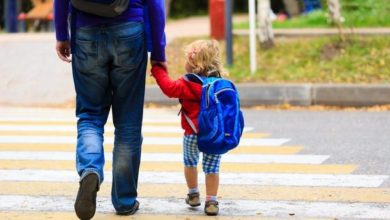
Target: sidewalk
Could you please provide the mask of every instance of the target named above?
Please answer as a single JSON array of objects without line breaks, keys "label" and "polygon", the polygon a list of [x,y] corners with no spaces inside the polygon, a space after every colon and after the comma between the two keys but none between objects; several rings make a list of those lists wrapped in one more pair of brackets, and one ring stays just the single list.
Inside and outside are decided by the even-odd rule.
[{"label": "sidewalk", "polygon": [[[306,28],[298,29],[294,28],[288,29],[273,29],[275,37],[314,37],[323,36],[338,35],[338,29],[336,28]],[[390,35],[390,28],[352,28],[354,29],[348,28],[344,28],[343,30],[344,34],[369,35]],[[234,34],[237,35],[249,35],[249,30],[242,29],[240,30],[234,30]]]},{"label": "sidewalk", "polygon": [[[254,83],[250,84],[238,84],[238,89],[240,96],[241,105],[247,107],[259,105],[281,105],[286,104],[300,106],[322,105],[339,106],[353,106],[358,107],[390,104],[390,85],[381,84],[370,85],[354,84],[269,84]],[[146,93],[146,103],[154,103],[162,105],[173,105],[178,104],[177,99],[170,99],[163,95],[159,88],[156,86],[148,86]]]},{"label": "sidewalk", "polygon": [[[53,33],[35,34],[0,34],[0,58],[2,62],[0,66],[0,105],[31,106],[43,106],[60,107],[73,105],[75,96],[70,65],[60,61],[55,52],[55,41]],[[247,106],[263,104],[281,104],[310,105],[314,104],[345,105],[367,105],[390,104],[390,85],[314,85],[308,84],[296,85],[247,84],[238,86],[240,91],[243,104]],[[209,36],[209,18],[205,16],[200,16],[177,20],[171,20],[167,22],[166,30],[168,42],[180,37]],[[177,104],[176,100],[168,100],[156,86],[147,86],[146,103]],[[334,34],[334,29],[293,29],[285,30],[277,29],[276,33],[292,36],[300,34]],[[390,29],[379,29],[355,29],[360,33],[390,34]],[[245,16],[238,16],[233,19],[237,21],[246,19]],[[241,34],[245,34],[243,30]]]}]

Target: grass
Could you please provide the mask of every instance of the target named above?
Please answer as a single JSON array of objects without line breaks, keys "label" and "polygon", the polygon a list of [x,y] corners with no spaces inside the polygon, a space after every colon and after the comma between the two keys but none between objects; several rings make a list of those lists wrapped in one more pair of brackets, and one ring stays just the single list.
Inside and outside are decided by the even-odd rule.
[{"label": "grass", "polygon": [[[257,63],[259,68],[255,74],[251,75],[249,69],[249,61],[248,38],[244,37],[235,37],[234,42],[234,67],[227,69],[230,73],[228,77],[236,82],[290,83],[390,83],[390,39],[387,37],[367,37],[361,38],[355,37],[349,40],[344,44],[339,44],[337,38],[329,37],[301,39],[292,39],[278,40],[275,48],[265,51],[258,48],[257,55]],[[182,47],[196,39],[194,38],[188,38],[184,39],[177,39],[167,46],[167,50],[168,62],[170,75],[174,78],[180,77],[184,72],[184,59]],[[154,83],[153,79],[149,78],[149,83]],[[225,45],[221,41],[221,48]]]},{"label": "grass", "polygon": [[[344,26],[349,27],[390,27],[390,6],[388,0],[341,0],[342,8],[342,15],[345,19]],[[327,8],[326,10],[319,10],[294,18],[284,21],[273,21],[273,28],[311,28],[328,27],[332,27],[332,24],[328,22]],[[241,23],[235,23],[233,28],[240,29],[249,29],[249,22],[243,22]]]},{"label": "grass", "polygon": [[[284,21],[274,21],[273,24],[273,28],[316,28],[331,27],[327,20],[327,13],[321,10],[319,10],[311,13],[294,18]],[[249,27],[249,23],[250,22],[246,21],[244,22],[234,23],[232,28],[239,29],[248,29]]]},{"label": "grass", "polygon": [[390,7],[388,0],[341,0],[344,8],[343,15],[346,18],[345,25],[349,27],[390,27]]}]

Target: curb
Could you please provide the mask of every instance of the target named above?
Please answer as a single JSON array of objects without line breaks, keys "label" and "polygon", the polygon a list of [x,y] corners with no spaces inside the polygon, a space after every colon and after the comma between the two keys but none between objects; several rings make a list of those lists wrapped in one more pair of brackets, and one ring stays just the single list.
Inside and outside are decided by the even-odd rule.
[{"label": "curb", "polygon": [[[241,105],[247,107],[259,105],[277,105],[288,104],[298,106],[323,105],[363,107],[367,106],[382,105],[390,104],[390,85],[374,84],[376,85],[363,85],[341,84],[278,84],[274,85],[266,84],[238,84],[237,86],[240,96]],[[177,99],[171,99],[166,97],[157,86],[147,86],[146,91],[145,103],[149,104],[168,105],[177,105],[178,103]]]},{"label": "curb", "polygon": [[348,106],[354,106],[358,107],[378,105],[383,105],[390,104],[390,85],[352,85],[346,84],[326,85],[320,84],[322,85],[313,85],[312,92],[312,104],[317,105],[325,105]]},{"label": "curb", "polygon": [[285,85],[279,84],[274,85],[260,84],[240,84],[237,86],[240,96],[240,101],[242,106],[267,105],[278,105],[287,103],[292,105],[307,106],[311,105],[312,101],[311,96],[311,84],[289,84]]}]

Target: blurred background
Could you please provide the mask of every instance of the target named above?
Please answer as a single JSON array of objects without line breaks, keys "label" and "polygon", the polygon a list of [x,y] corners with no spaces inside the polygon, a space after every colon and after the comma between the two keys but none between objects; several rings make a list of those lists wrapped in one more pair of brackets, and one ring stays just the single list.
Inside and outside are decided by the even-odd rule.
[{"label": "blurred background", "polygon": [[[328,0],[270,0],[271,6],[273,13],[278,17],[274,22],[274,28],[311,27],[332,27],[327,18]],[[0,0],[0,25],[4,32],[7,20],[10,27],[7,31],[32,31],[45,30],[39,28],[37,23],[44,23],[53,20],[52,7],[52,0]],[[342,7],[342,14],[345,19],[345,25],[356,27],[381,27],[390,25],[388,1],[384,0],[339,0]],[[166,0],[166,10],[169,18],[176,19],[197,15],[207,15],[210,10],[208,0],[189,1],[177,0]],[[248,0],[234,0],[233,5],[234,13],[247,13],[248,9]],[[245,23],[237,23],[236,28],[246,28]],[[29,22],[26,26],[22,24],[24,20]],[[290,19],[298,17],[300,19]],[[18,26],[20,29],[13,27]]]},{"label": "blurred background", "polygon": [[[292,83],[381,84],[390,82],[390,41],[388,37],[390,33],[390,7],[387,0],[233,0],[199,0],[195,1],[173,0],[166,0],[167,21],[166,32],[168,41],[167,54],[171,74],[175,77],[182,75],[184,62],[183,47],[193,40],[213,38],[220,41],[228,77],[238,83]],[[1,102],[18,102],[19,98],[23,101],[26,92],[34,88],[34,92],[27,101],[33,100],[33,94],[38,93],[36,102],[53,103],[52,97],[67,97],[57,99],[59,104],[68,100],[72,103],[74,93],[65,91],[73,90],[69,67],[58,60],[54,52],[54,36],[52,0],[0,0],[0,42],[2,46],[1,58],[10,62],[0,64],[0,71],[3,76],[2,84],[4,94]],[[147,84],[154,84],[154,80],[150,77]],[[45,80],[50,80],[52,87],[48,86]],[[252,20],[249,12],[254,8]],[[251,23],[254,27],[253,32],[250,31]],[[27,66],[31,71],[25,71]]]}]

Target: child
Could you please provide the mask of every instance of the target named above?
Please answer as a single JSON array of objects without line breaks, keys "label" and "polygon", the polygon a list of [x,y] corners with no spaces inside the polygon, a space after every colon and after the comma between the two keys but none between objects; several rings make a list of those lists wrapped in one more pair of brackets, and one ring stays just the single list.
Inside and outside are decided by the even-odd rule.
[{"label": "child", "polygon": [[[179,98],[182,107],[181,112],[182,112],[181,121],[182,127],[185,131],[183,145],[183,149],[184,163],[185,167],[184,172],[188,188],[186,203],[192,207],[201,206],[199,195],[197,172],[197,166],[199,159],[199,153],[197,142],[197,137],[196,132],[198,128],[198,122],[197,118],[199,113],[202,86],[201,82],[196,79],[198,77],[191,77],[186,75],[177,80],[172,80],[168,75],[167,71],[164,66],[156,64],[152,68],[152,74],[155,79],[162,90],[168,97],[175,98]],[[213,40],[200,40],[192,43],[185,48],[185,56],[186,58],[185,69],[187,73],[194,73],[201,77],[220,77],[221,67],[221,62],[219,46],[217,41]],[[219,170],[221,155],[213,155],[203,154],[203,160],[202,164],[203,170],[206,176],[206,191],[207,195],[204,210],[207,215],[218,215],[219,207],[217,199],[217,195],[219,183]]]}]

